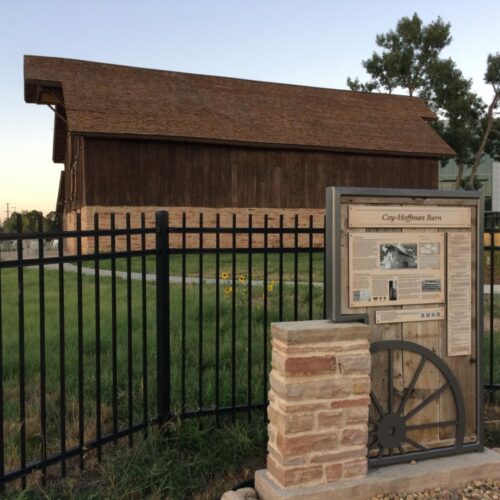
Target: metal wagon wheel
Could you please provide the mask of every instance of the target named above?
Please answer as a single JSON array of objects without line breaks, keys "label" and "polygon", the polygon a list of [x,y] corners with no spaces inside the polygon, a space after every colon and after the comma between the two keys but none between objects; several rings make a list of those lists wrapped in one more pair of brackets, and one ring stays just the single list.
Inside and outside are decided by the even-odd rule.
[{"label": "metal wagon wheel", "polygon": [[[406,455],[405,444],[413,446],[412,456],[415,450],[422,452],[430,450],[426,446],[408,437],[407,432],[411,430],[452,426],[456,428],[455,435],[455,443],[451,448],[460,448],[463,444],[465,429],[465,411],[463,399],[457,379],[443,360],[430,350],[418,344],[406,341],[391,340],[372,343],[371,348],[371,354],[387,351],[387,375],[388,383],[387,404],[385,408],[373,390],[370,395],[374,412],[370,412],[370,437],[369,450],[375,450],[376,456],[370,460],[374,462],[380,462],[380,458],[385,454],[393,457],[391,461],[398,455]],[[394,403],[394,382],[393,351],[411,352],[420,356],[420,360],[408,386],[404,389],[401,399],[397,407]],[[446,421],[439,421],[412,425],[410,420],[446,391],[451,391],[455,407],[455,419]],[[428,363],[435,366],[441,373],[445,381],[439,388],[434,391],[415,407],[406,414],[405,409],[410,399],[423,368]],[[373,420],[372,413],[377,415]]]}]

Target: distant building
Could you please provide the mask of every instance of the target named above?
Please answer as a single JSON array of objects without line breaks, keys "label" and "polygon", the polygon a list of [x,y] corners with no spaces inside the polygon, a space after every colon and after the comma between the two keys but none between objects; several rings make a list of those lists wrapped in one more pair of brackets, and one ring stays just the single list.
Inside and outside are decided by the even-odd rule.
[{"label": "distant building", "polygon": [[[490,156],[484,156],[480,163],[477,173],[477,178],[481,184],[481,189],[484,193],[485,197],[485,207],[486,211],[500,211],[500,162],[493,161]],[[455,181],[457,173],[457,166],[455,160],[449,159],[445,166],[441,167],[439,171],[439,185],[440,189],[455,189]],[[469,173],[466,171],[465,176]]]}]

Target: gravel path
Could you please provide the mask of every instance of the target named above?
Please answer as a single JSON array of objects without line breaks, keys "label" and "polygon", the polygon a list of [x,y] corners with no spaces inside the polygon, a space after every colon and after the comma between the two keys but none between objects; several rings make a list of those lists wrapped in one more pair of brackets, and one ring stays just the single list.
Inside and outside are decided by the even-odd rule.
[{"label": "gravel path", "polygon": [[[77,272],[77,265],[70,263],[64,263],[64,271],[75,273]],[[95,269],[88,267],[82,267],[82,275],[95,275]],[[182,284],[182,277],[180,276],[170,275],[170,283],[178,284]],[[185,280],[187,284],[195,284],[199,283],[200,279],[196,277],[192,277],[186,276]],[[109,277],[113,276],[111,270],[103,269],[99,269],[99,276]],[[128,277],[127,272],[121,271],[116,271],[116,278],[126,280]],[[219,284],[222,286],[232,286],[232,279],[219,279]],[[142,280],[142,273],[138,272],[131,272],[131,280]],[[156,282],[156,274],[145,274],[146,281]],[[203,278],[202,281],[207,284],[216,284],[216,278]],[[251,283],[255,286],[263,286],[263,280],[257,280],[253,279]],[[48,264],[45,266],[47,269],[58,270],[58,264]],[[283,286],[294,286],[294,281],[283,281]],[[323,283],[313,282],[313,287],[323,288]],[[309,285],[309,282],[298,281],[298,285]]]},{"label": "gravel path", "polygon": [[414,500],[431,499],[454,500],[466,500],[470,499],[493,500],[500,500],[500,481],[479,480],[475,480],[460,488],[455,490],[450,490],[438,488],[412,493],[403,493],[386,495],[382,494],[371,497],[371,500]]}]

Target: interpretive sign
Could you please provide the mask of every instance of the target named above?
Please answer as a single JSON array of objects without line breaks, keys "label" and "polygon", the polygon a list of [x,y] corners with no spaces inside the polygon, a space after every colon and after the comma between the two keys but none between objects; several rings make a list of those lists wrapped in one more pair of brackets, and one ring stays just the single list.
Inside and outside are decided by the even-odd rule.
[{"label": "interpretive sign", "polygon": [[420,232],[416,233],[395,233],[373,232],[371,233],[350,233],[349,238],[349,277],[350,307],[363,307],[377,305],[423,304],[444,302],[444,234]]},{"label": "interpretive sign", "polygon": [[327,189],[326,262],[326,304],[328,317],[336,322],[357,321],[370,325],[371,357],[371,386],[369,418],[372,427],[368,452],[368,466],[376,466],[484,449],[482,400],[483,396],[482,336],[483,300],[483,237],[482,226],[484,204],[481,192],[401,189],[397,190],[341,187]]},{"label": "interpretive sign", "polygon": [[349,208],[349,227],[353,228],[390,227],[396,227],[400,228],[409,227],[440,228],[466,228],[471,226],[471,212],[469,207],[444,207],[422,206],[384,206],[362,205],[351,205]]}]

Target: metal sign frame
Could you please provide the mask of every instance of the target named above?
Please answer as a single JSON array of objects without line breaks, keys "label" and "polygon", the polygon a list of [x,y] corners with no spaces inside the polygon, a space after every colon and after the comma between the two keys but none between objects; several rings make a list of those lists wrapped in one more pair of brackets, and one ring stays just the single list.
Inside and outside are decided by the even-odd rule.
[{"label": "metal sign frame", "polygon": [[[341,235],[342,231],[341,222],[341,203],[343,197],[366,197],[387,198],[388,203],[394,198],[407,198],[409,205],[419,199],[438,199],[477,200],[476,246],[476,333],[475,337],[476,359],[476,403],[477,441],[473,443],[461,443],[457,446],[429,449],[415,453],[413,458],[428,458],[484,450],[484,434],[483,415],[484,411],[483,394],[482,352],[483,344],[483,299],[482,295],[483,275],[482,257],[483,253],[484,199],[483,193],[476,191],[454,191],[411,189],[394,189],[343,187],[328,187],[326,191],[326,233],[325,237],[326,265],[326,306],[327,318],[334,322],[351,322],[355,321],[368,323],[368,314],[343,314],[341,309],[342,303],[341,292],[348,276],[342,276],[341,258],[342,246]],[[408,459],[409,454],[387,456],[369,460],[371,467],[400,462]]]}]

